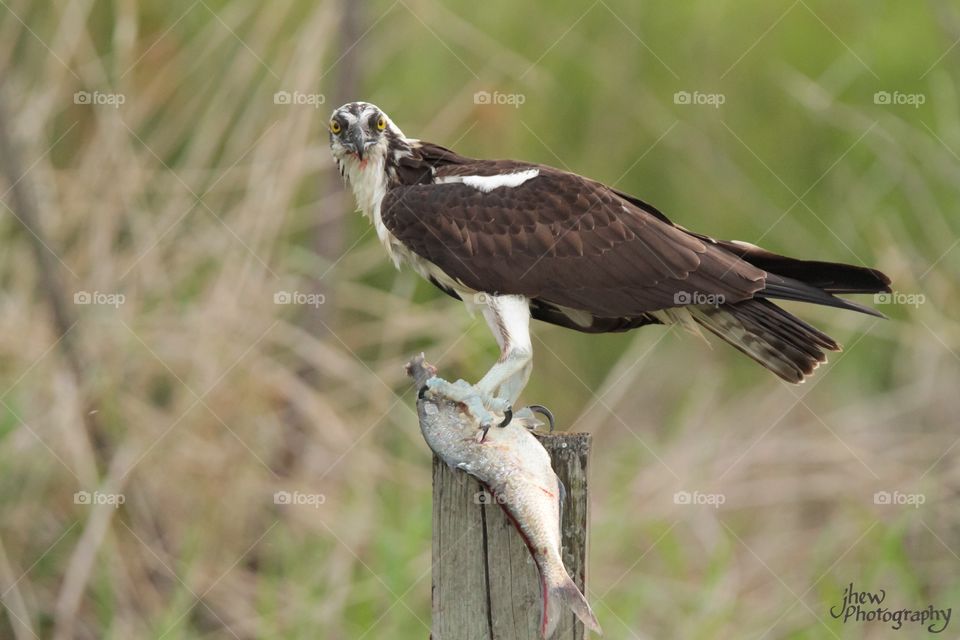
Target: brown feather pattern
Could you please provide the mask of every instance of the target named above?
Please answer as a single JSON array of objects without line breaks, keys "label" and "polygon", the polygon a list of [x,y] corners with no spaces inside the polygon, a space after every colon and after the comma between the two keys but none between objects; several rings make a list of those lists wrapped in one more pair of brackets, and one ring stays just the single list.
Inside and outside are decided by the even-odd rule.
[{"label": "brown feather pattern", "polygon": [[[434,144],[417,142],[408,153],[400,154],[391,170],[395,176],[381,205],[381,219],[388,230],[411,251],[438,267],[456,282],[475,291],[528,296],[533,318],[580,331],[594,333],[624,331],[644,325],[676,320],[657,311],[684,306],[682,313],[786,380],[799,383],[840,346],[833,339],[770,302],[766,297],[804,301],[879,315],[875,311],[832,294],[889,291],[890,280],[878,270],[837,263],[796,260],[747,244],[713,239],[673,224],[663,213],[642,200],[583,177],[546,166],[506,160],[473,160]],[[538,175],[517,186],[482,191],[462,182],[442,182],[458,176],[494,176],[538,169]],[[718,305],[686,305],[677,301],[679,292],[691,297],[710,296]],[[434,284],[456,298],[460,294],[433,279]]]},{"label": "brown feather pattern", "polygon": [[504,294],[519,294],[606,317],[630,317],[674,306],[677,292],[717,296],[731,302],[748,299],[764,287],[764,272],[727,251],[707,243],[657,218],[598,182],[545,166],[503,161],[474,161],[436,168],[436,177],[465,176],[490,176],[538,168],[539,175],[515,187],[501,187],[486,193],[463,183],[398,185],[389,190],[381,206],[382,220],[391,233],[409,248],[473,290]]}]

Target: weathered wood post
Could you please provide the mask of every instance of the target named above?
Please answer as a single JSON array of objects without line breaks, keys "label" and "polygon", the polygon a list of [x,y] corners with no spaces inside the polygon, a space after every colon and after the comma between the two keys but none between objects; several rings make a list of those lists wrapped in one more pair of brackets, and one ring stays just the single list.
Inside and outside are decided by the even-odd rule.
[{"label": "weathered wood post", "polygon": [[[541,598],[537,570],[524,542],[506,514],[476,480],[461,471],[453,471],[434,455],[433,467],[432,616],[432,640],[533,640],[539,637]],[[582,592],[586,593],[586,556],[588,532],[588,461],[591,439],[590,434],[574,433],[537,436],[550,455],[554,469],[566,488],[562,514],[562,554],[567,570]],[[566,610],[553,638],[557,640],[584,640],[585,629],[570,610]]]}]

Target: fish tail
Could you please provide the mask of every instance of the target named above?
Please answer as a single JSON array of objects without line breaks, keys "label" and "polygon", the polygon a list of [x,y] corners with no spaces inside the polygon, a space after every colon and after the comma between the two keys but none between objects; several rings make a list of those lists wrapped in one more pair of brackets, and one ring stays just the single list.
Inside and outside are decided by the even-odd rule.
[{"label": "fish tail", "polygon": [[543,609],[541,623],[541,634],[544,639],[550,638],[554,633],[559,622],[564,608],[569,608],[586,627],[598,635],[602,635],[601,628],[587,601],[577,586],[565,571],[560,571],[555,580],[549,581],[541,575],[543,599]]}]

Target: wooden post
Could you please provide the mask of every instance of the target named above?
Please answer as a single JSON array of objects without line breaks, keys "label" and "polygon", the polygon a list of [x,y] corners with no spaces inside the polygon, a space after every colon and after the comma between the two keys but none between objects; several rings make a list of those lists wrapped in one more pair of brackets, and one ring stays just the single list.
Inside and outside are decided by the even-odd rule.
[{"label": "wooden post", "polygon": [[[540,585],[536,567],[523,540],[501,507],[490,499],[476,480],[459,470],[455,471],[433,456],[432,640],[533,640],[538,638],[541,609]],[[587,468],[591,438],[588,433],[537,435],[550,455],[554,469],[566,488],[562,514],[562,555],[567,570],[582,592],[586,593],[586,558],[588,522]],[[566,610],[554,636],[554,640],[584,640],[585,629],[570,610]]]}]

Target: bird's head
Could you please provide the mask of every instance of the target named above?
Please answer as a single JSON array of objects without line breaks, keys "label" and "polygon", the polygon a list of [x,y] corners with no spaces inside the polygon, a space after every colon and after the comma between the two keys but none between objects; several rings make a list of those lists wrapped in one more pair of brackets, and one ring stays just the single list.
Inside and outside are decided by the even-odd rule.
[{"label": "bird's head", "polygon": [[371,160],[375,161],[386,157],[389,151],[406,146],[404,134],[377,105],[365,102],[352,102],[343,105],[332,113],[329,123],[329,131],[331,152],[340,165],[354,163],[362,166]]}]

